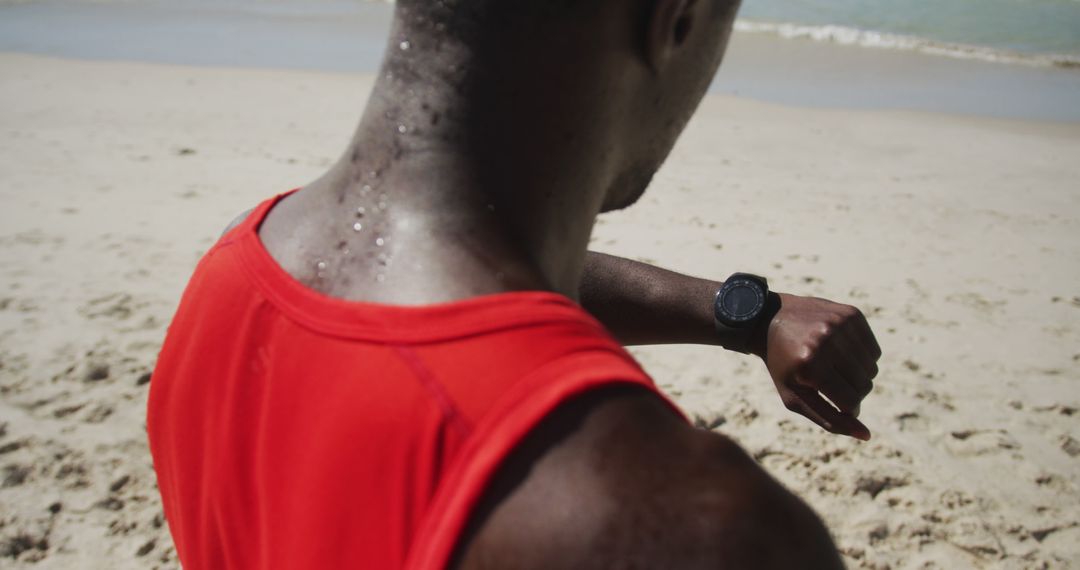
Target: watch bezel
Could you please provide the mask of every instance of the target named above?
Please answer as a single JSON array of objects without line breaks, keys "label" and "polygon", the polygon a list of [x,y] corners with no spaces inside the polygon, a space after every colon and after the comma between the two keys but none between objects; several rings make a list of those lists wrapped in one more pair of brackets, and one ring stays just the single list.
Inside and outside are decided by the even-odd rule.
[{"label": "watch bezel", "polygon": [[[754,325],[764,311],[768,300],[769,292],[767,282],[764,278],[756,275],[744,273],[736,273],[729,277],[717,292],[714,304],[714,317],[718,325],[722,325],[726,327],[739,329],[748,328]],[[757,299],[753,310],[743,316],[735,315],[724,306],[724,301],[735,288],[749,286],[756,295]]]}]

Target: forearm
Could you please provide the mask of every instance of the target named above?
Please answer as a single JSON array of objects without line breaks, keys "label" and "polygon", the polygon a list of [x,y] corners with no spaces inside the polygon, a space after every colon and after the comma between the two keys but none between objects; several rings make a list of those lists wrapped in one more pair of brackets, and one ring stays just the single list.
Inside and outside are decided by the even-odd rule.
[{"label": "forearm", "polygon": [[867,321],[857,308],[817,298],[771,293],[757,323],[749,327],[715,329],[713,313],[716,293],[723,283],[695,278],[621,258],[590,252],[587,257],[580,292],[581,303],[624,344],[651,344],[684,343],[717,345],[742,352],[749,352],[762,358],[785,406],[831,432],[866,440],[870,438],[870,430],[857,419],[861,402],[872,389],[881,350]]},{"label": "forearm", "polygon": [[722,282],[692,277],[631,260],[589,251],[586,261],[580,292],[581,305],[605,325],[625,345],[663,344],[701,344],[720,345],[720,339],[716,333],[713,320],[713,300]]}]

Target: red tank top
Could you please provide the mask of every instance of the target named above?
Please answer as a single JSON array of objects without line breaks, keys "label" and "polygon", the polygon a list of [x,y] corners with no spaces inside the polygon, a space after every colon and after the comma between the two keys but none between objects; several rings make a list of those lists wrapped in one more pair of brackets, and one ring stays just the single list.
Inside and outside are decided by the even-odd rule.
[{"label": "red tank top", "polygon": [[200,262],[184,294],[155,368],[148,407],[148,433],[164,509],[181,563],[188,570],[211,568],[295,568],[436,569],[445,567],[472,510],[498,466],[519,441],[554,408],[585,391],[622,382],[655,391],[652,381],[594,319],[565,297],[546,292],[515,292],[423,307],[402,307],[343,301],[309,290],[282,270],[262,246],[256,228],[279,197],[262,203],[245,222],[224,236]]}]

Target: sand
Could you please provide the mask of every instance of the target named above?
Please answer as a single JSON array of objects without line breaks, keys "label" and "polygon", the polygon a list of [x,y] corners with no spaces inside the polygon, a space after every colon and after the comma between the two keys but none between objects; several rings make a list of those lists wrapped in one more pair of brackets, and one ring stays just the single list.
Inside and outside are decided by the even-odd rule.
[{"label": "sand", "polygon": [[[851,568],[1080,568],[1080,126],[904,112],[803,109],[710,95],[646,197],[635,208],[603,217],[594,234],[594,248],[718,279],[737,269],[769,275],[774,289],[855,303],[867,313],[885,351],[876,390],[862,409],[875,438],[865,444],[831,436],[783,409],[760,362],[709,347],[634,349],[650,373],[700,423],[735,437],[778,478],[809,501],[829,523]],[[176,568],[177,562],[161,512],[145,438],[144,397],[165,329],[193,265],[232,217],[267,196],[308,182],[334,159],[349,137],[372,79],[359,75],[75,61],[0,53],[0,566],[7,568]]]}]

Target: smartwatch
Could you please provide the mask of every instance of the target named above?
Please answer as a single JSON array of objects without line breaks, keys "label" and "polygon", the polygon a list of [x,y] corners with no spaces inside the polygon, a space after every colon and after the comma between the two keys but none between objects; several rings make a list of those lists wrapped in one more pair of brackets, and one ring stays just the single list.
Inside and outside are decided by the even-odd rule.
[{"label": "smartwatch", "polygon": [[723,345],[727,348],[745,354],[750,354],[758,333],[767,332],[767,327],[763,332],[761,325],[767,325],[779,308],[775,302],[778,298],[770,293],[766,279],[756,275],[745,273],[736,273],[727,278],[717,293],[714,304],[714,321],[717,331],[725,341]]}]

